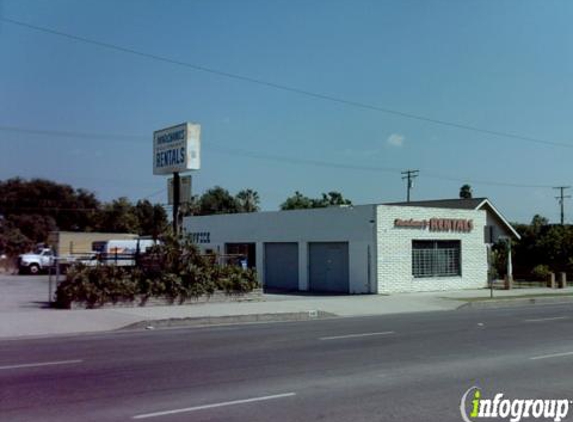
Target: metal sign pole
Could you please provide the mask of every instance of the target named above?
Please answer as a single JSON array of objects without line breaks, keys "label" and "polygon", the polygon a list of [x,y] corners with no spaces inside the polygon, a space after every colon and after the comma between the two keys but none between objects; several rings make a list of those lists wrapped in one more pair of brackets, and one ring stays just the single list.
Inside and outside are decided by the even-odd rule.
[{"label": "metal sign pole", "polygon": [[48,293],[48,301],[51,306],[52,302],[52,279],[53,265],[50,265],[49,268],[48,272],[49,276]]},{"label": "metal sign pole", "polygon": [[158,175],[164,175],[173,174],[173,231],[175,236],[178,236],[180,231],[180,224],[179,213],[181,202],[181,184],[180,173],[200,169],[200,141],[201,125],[187,122],[153,132],[153,174]]},{"label": "metal sign pole", "polygon": [[178,234],[179,216],[180,192],[180,177],[178,172],[174,172],[173,175],[173,230],[175,236],[179,235]]},{"label": "metal sign pole", "polygon": [[[56,257],[55,260],[56,265],[55,272],[56,270],[55,285],[55,289],[57,290],[60,280],[60,257]],[[50,304],[52,302],[51,300]],[[52,295],[53,297],[53,294]]]},{"label": "metal sign pole", "polygon": [[493,290],[493,285],[494,281],[493,270],[494,266],[493,265],[493,255],[492,244],[489,244],[486,246],[487,250],[487,258],[488,274],[488,278],[490,293],[490,298],[494,299],[493,298],[494,293]]}]

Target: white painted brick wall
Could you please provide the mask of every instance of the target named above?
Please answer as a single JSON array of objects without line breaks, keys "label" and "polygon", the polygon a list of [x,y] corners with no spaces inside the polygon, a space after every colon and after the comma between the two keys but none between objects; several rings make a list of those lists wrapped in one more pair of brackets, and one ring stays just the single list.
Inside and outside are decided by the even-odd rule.
[{"label": "white painted brick wall", "polygon": [[[480,288],[487,286],[487,252],[484,240],[484,227],[486,223],[486,212],[482,211],[390,206],[379,205],[377,209],[377,245],[378,249],[377,264],[378,293],[430,291]],[[461,240],[462,277],[426,278],[414,278],[412,274],[412,240]],[[474,226],[472,231],[468,233],[450,232],[431,232],[427,229],[407,228],[394,228],[395,219],[428,220],[432,218],[472,219]]]},{"label": "white painted brick wall", "polygon": [[187,233],[200,232],[209,233],[208,239],[210,243],[200,244],[201,250],[210,249],[224,254],[226,243],[235,243],[252,242],[256,243],[257,268],[260,282],[264,284],[264,242],[296,242],[299,246],[299,288],[307,291],[309,287],[309,267],[308,244],[312,242],[349,242],[349,293],[376,293],[375,266],[375,205],[364,205],[351,207],[333,207],[317,209],[202,216],[184,218],[183,226]]}]

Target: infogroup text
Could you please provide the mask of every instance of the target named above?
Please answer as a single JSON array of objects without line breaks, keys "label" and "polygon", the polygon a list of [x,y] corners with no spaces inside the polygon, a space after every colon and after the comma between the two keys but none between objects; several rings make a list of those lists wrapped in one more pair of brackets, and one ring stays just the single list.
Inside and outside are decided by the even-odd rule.
[{"label": "infogroup text", "polygon": [[484,397],[480,388],[474,386],[467,390],[462,397],[460,405],[460,411],[464,422],[469,422],[481,419],[496,418],[507,419],[511,422],[519,422],[525,419],[536,419],[551,420],[555,422],[561,422],[567,415],[572,402],[568,399],[514,399],[504,398],[504,393],[497,393],[490,399]]}]

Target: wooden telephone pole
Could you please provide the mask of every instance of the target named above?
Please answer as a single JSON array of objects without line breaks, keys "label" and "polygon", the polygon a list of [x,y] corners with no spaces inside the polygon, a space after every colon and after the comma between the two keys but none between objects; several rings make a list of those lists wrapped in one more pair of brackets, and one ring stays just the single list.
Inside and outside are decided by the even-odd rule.
[{"label": "wooden telephone pole", "polygon": [[560,186],[558,187],[554,187],[554,189],[556,189],[560,190],[560,195],[556,197],[555,198],[559,201],[560,207],[560,221],[561,225],[564,225],[564,200],[572,197],[569,195],[564,195],[564,191],[567,189],[570,189],[570,186]]},{"label": "wooden telephone pole", "polygon": [[410,202],[410,192],[413,187],[413,180],[417,177],[418,177],[419,170],[407,170],[400,173],[404,176],[402,176],[402,180],[407,179],[407,202]]}]

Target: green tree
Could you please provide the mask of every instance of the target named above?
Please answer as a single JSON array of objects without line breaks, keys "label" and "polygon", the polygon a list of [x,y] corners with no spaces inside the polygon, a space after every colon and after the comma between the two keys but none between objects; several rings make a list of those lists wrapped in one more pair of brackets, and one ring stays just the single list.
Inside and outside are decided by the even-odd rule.
[{"label": "green tree", "polygon": [[253,212],[258,212],[260,209],[259,205],[260,201],[259,196],[257,192],[251,189],[244,189],[239,192],[236,196],[236,200],[239,212],[246,212],[244,213]]},{"label": "green tree", "polygon": [[180,209],[180,213],[181,217],[195,215],[199,215],[200,211],[200,195],[192,195],[189,202],[181,204]]},{"label": "green tree", "polygon": [[[26,226],[22,231],[24,235],[29,236],[32,241],[41,242],[46,240],[47,230],[55,227],[61,230],[93,230],[95,216],[100,205],[94,194],[83,189],[75,189],[70,186],[43,179],[33,179],[29,181],[18,178],[14,178],[4,181],[0,181],[0,215],[13,222],[17,227]],[[37,227],[32,227],[32,220],[37,220]]]},{"label": "green tree", "polygon": [[168,225],[167,215],[163,207],[158,204],[153,205],[149,200],[139,200],[135,206],[134,212],[138,222],[139,230],[139,234],[143,236],[152,236],[155,240],[163,233],[164,233]]},{"label": "green tree", "polygon": [[295,191],[294,195],[286,199],[280,206],[281,210],[305,209],[314,208],[314,203],[312,199],[304,195],[298,191]]},{"label": "green tree", "polygon": [[139,220],[134,205],[125,197],[121,197],[110,202],[105,204],[99,213],[99,220],[97,226],[98,230],[103,232],[130,233],[139,233],[140,229]]},{"label": "green tree", "polygon": [[514,224],[514,226],[521,236],[521,240],[516,242],[513,253],[514,270],[516,274],[526,276],[530,274],[535,267],[543,266],[548,268],[554,272],[571,272],[573,268],[573,226],[550,225],[548,219],[539,215],[535,215],[530,224]]},{"label": "green tree", "polygon": [[546,264],[554,271],[564,271],[571,270],[571,264],[570,259],[573,255],[573,226],[550,225],[535,238],[534,249],[540,264]]},{"label": "green tree", "polygon": [[0,217],[0,254],[7,254],[9,257],[14,258],[19,254],[28,251],[34,246],[34,242],[26,236],[12,223],[3,218]]},{"label": "green tree", "polygon": [[538,214],[536,214],[532,219],[530,226],[532,233],[536,235],[540,234],[543,227],[547,226],[549,223],[548,219]]},{"label": "green tree", "polygon": [[229,193],[229,191],[219,186],[216,186],[208,190],[200,197],[198,207],[198,215],[226,214],[239,212],[239,205],[236,198]]},{"label": "green tree", "polygon": [[344,198],[340,192],[332,191],[327,193],[329,194],[322,193],[322,198],[318,200],[314,200],[315,206],[316,207],[337,206],[352,205],[352,202],[349,200]]},{"label": "green tree", "polygon": [[45,242],[47,239],[50,232],[56,230],[58,228],[53,217],[40,214],[24,214],[20,215],[11,215],[7,217],[7,221],[14,227],[18,228],[18,231],[32,242],[35,243]]},{"label": "green tree", "polygon": [[459,197],[463,199],[471,199],[473,196],[473,194],[471,186],[468,184],[464,184],[460,189]]},{"label": "green tree", "polygon": [[294,195],[286,199],[280,206],[281,210],[305,209],[314,208],[321,208],[331,206],[337,206],[350,205],[353,203],[349,200],[344,198],[342,194],[333,190],[327,194],[323,192],[321,198],[310,198],[297,191],[296,191]]},{"label": "green tree", "polygon": [[157,237],[165,230],[167,223],[166,213],[160,205],[153,205],[147,200],[139,201],[135,206],[126,198],[120,198],[102,205],[97,199],[95,194],[84,189],[75,189],[70,186],[43,179],[26,180],[15,178],[0,182],[0,249],[13,250],[27,248],[31,245],[47,241],[48,233],[54,230],[124,232],[136,233]]}]

